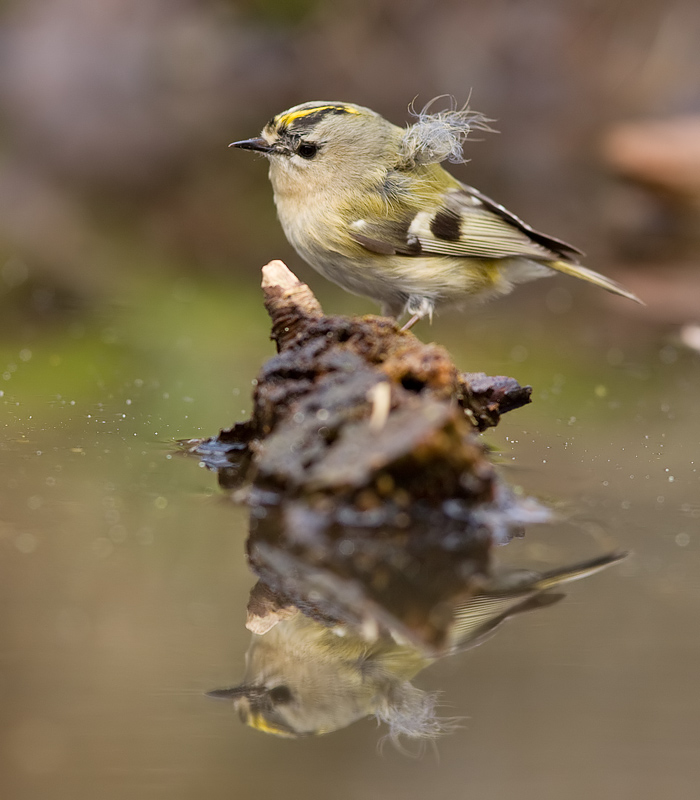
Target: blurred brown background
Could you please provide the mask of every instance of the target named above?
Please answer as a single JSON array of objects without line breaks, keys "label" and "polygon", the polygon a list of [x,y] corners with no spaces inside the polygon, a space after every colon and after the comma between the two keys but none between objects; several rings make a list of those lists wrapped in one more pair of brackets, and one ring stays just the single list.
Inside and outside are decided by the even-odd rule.
[{"label": "blurred brown background", "polygon": [[[254,135],[273,113],[308,99],[343,99],[371,106],[399,124],[408,120],[407,105],[447,93],[493,118],[500,133],[467,145],[472,161],[458,173],[541,229],[574,242],[589,254],[589,261],[606,271],[605,261],[687,262],[687,241],[697,238],[700,171],[680,188],[666,163],[650,179],[644,168],[669,139],[667,130],[642,139],[640,152],[624,133],[609,146],[605,143],[618,122],[700,115],[700,5],[694,0],[525,0],[521,2],[461,0],[362,0],[349,4],[303,0],[7,0],[0,5],[0,258],[3,307],[28,305],[40,311],[113,293],[130,273],[183,271],[256,276],[261,262],[280,256],[299,266],[276,223],[264,163],[226,148],[231,140]],[[615,173],[626,173],[634,182],[616,180]],[[680,152],[674,141],[670,160]]]}]

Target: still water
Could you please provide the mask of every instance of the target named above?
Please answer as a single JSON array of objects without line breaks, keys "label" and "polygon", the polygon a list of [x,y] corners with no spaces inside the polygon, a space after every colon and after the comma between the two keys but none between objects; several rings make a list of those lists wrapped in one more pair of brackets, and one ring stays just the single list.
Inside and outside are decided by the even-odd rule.
[{"label": "still water", "polygon": [[215,474],[176,453],[174,439],[210,435],[249,414],[251,384],[261,362],[274,353],[257,290],[178,282],[167,291],[144,288],[102,314],[25,327],[6,334],[0,347],[0,483],[0,582],[2,638],[0,646],[0,797],[12,800],[230,797],[409,798],[696,798],[700,784],[700,697],[697,688],[700,551],[700,356],[682,347],[672,330],[654,327],[645,317],[584,289],[571,297],[554,281],[540,293],[523,291],[466,319],[448,317],[415,332],[448,346],[460,368],[512,375],[534,387],[534,404],[506,415],[497,429],[484,433],[506,481],[555,508],[557,521],[533,527],[495,554],[499,562],[545,570],[615,550],[631,550],[629,559],[570,587],[557,605],[510,620],[482,646],[438,661],[419,674],[414,683],[427,691],[440,691],[441,712],[460,718],[460,725],[417,759],[378,744],[387,731],[368,719],[326,736],[296,740],[278,739],[243,726],[228,704],[205,697],[207,690],[240,682],[251,634],[245,628],[247,598],[256,578],[246,568],[247,513],[218,488]]}]

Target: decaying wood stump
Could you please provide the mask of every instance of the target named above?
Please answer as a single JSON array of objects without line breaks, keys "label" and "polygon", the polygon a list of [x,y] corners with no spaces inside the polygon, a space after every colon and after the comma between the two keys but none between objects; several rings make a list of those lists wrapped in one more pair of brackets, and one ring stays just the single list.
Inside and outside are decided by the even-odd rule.
[{"label": "decaying wood stump", "polygon": [[315,296],[278,260],[263,267],[264,303],[272,321],[272,336],[279,352],[263,366],[256,383],[252,418],[209,440],[191,443],[191,449],[220,473],[222,484],[235,488],[247,480],[253,487],[249,497],[253,504],[273,495],[286,501],[303,501],[307,506],[353,522],[387,523],[420,512],[447,514],[462,520],[475,516],[487,520],[502,533],[518,520],[514,509],[521,506],[501,484],[476,433],[497,423],[501,414],[530,402],[530,387],[521,387],[511,378],[459,372],[444,347],[421,343],[411,332],[401,331],[394,320],[376,316],[355,317],[325,316]]}]

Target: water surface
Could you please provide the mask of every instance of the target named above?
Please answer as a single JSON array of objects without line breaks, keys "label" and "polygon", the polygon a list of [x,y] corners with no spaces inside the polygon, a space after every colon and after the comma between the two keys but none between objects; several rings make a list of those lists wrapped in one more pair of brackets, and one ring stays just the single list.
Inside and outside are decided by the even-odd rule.
[{"label": "water surface", "polygon": [[0,656],[2,796],[10,798],[226,798],[234,796],[455,798],[693,798],[700,783],[700,702],[696,688],[700,599],[699,356],[676,343],[674,336],[584,292],[574,296],[573,311],[561,312],[561,294],[515,296],[465,319],[454,316],[416,330],[419,336],[446,344],[462,368],[511,375],[534,386],[534,404],[506,416],[496,430],[485,433],[508,481],[558,509],[557,523],[529,528],[526,537],[498,550],[501,561],[546,569],[617,548],[633,551],[627,562],[573,586],[557,606],[512,620],[484,646],[437,663],[418,676],[418,686],[441,691],[446,714],[464,717],[461,727],[416,761],[377,743],[385,732],[369,719],[325,737],[288,741],[245,728],[227,705],[204,697],[207,690],[239,681],[250,636],[244,626],[247,595],[254,581],[243,558],[248,516],[220,491],[213,474],[174,454],[173,439],[212,434],[247,415],[252,379],[272,348],[257,291],[180,281],[166,290],[145,290],[103,314],[7,332],[0,349],[0,482],[0,587],[3,635]]}]

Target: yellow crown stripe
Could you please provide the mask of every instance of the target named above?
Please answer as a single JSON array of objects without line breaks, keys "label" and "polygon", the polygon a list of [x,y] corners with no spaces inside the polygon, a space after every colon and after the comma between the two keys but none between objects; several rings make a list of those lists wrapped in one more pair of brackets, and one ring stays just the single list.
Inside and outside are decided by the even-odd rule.
[{"label": "yellow crown stripe", "polygon": [[265,733],[290,738],[294,738],[294,734],[287,730],[285,730],[267,721],[262,714],[257,713],[252,715],[248,720],[248,726]]},{"label": "yellow crown stripe", "polygon": [[361,113],[359,111],[349,106],[336,104],[329,104],[327,105],[322,105],[305,108],[287,113],[277,119],[278,125],[283,125],[288,126],[298,119],[327,110],[341,110],[346,113],[357,114]]}]

